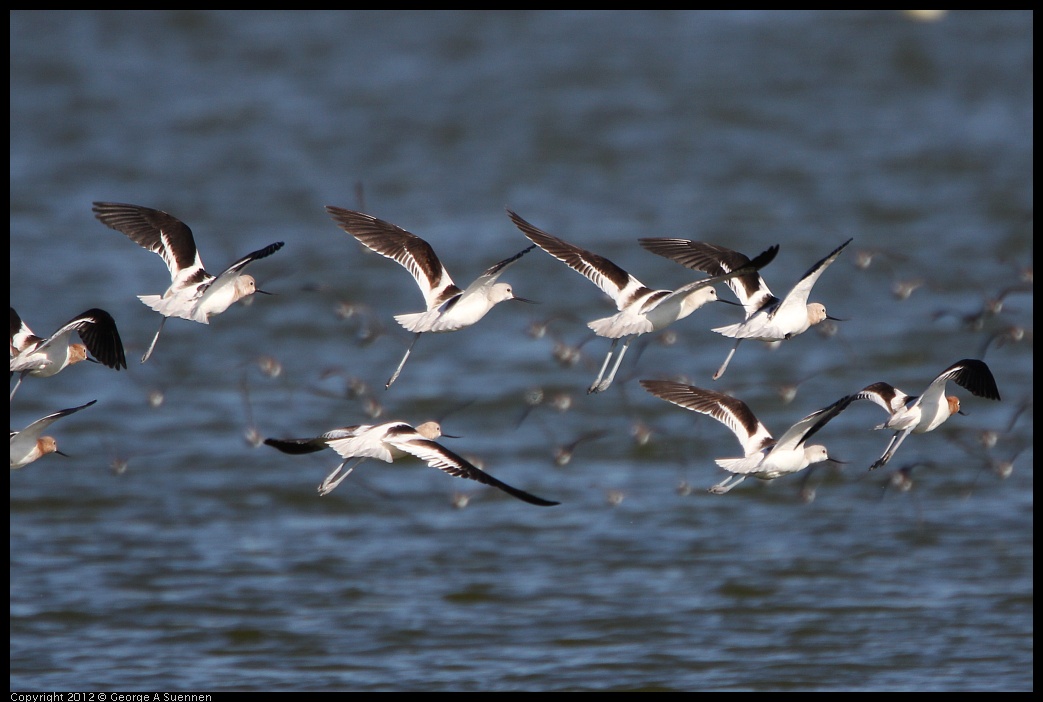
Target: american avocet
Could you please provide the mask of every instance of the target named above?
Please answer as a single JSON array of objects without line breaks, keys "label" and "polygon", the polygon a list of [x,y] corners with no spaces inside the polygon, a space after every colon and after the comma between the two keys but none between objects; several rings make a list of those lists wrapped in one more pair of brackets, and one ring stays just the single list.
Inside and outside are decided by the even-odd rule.
[{"label": "american avocet", "polygon": [[253,261],[270,256],[284,246],[284,242],[277,242],[242,257],[215,277],[204,269],[190,227],[166,212],[136,205],[106,202],[93,202],[93,211],[97,219],[107,226],[124,234],[140,246],[161,256],[170,271],[172,283],[163,295],[138,295],[142,302],[163,316],[160,326],[141,362],[146,362],[152,353],[167,318],[178,317],[209,325],[209,316],[222,313],[238,300],[256,293],[270,294],[257,288],[253,277],[242,273],[243,269]]},{"label": "american avocet", "polygon": [[[712,379],[721,378],[742,339],[751,339],[772,342],[788,339],[827,319],[842,321],[826,314],[825,307],[820,303],[808,303],[808,297],[815,283],[825,270],[853,239],[849,239],[811,267],[783,299],[776,298],[756,271],[731,278],[727,283],[745,309],[746,318],[744,322],[713,329],[717,333],[736,339],[735,344]],[[645,249],[675,261],[689,268],[716,276],[735,271],[749,264],[749,259],[743,254],[710,243],[668,238],[644,238],[639,241]]]},{"label": "american avocet", "polygon": [[[319,495],[326,495],[336,488],[352,471],[355,467],[368,458],[376,458],[392,464],[396,459],[411,455],[455,477],[466,478],[497,488],[523,501],[540,506],[552,506],[560,503],[543,499],[503,483],[433,440],[443,435],[438,422],[427,422],[415,427],[399,420],[379,425],[357,425],[334,429],[314,438],[294,439],[266,439],[264,443],[288,454],[302,454],[320,451],[328,446],[346,459],[318,486]],[[357,459],[347,469],[343,470],[351,459]]]},{"label": "american avocet", "polygon": [[901,444],[910,433],[921,434],[932,431],[946,421],[952,414],[961,413],[959,398],[953,395],[945,396],[946,383],[951,380],[976,396],[999,401],[1000,397],[993,375],[987,365],[983,361],[975,359],[964,359],[952,365],[935,378],[921,396],[911,396],[885,382],[874,383],[862,389],[855,397],[872,401],[885,409],[890,415],[889,419],[873,429],[891,429],[896,431],[881,457],[870,466],[871,470],[886,464],[893,456]]},{"label": "american avocet", "polygon": [[[19,373],[19,378],[11,392],[12,398],[25,376],[42,377],[53,376],[68,366],[84,360],[93,360],[115,370],[127,367],[122,342],[113,318],[106,311],[96,308],[89,309],[70,320],[60,328],[50,337],[45,339],[34,334],[12,307],[10,325],[11,374]],[[83,343],[69,343],[74,331],[78,333]]]},{"label": "american avocet", "polygon": [[[555,237],[537,228],[512,211],[507,210],[509,216],[518,228],[532,241],[541,248],[590,280],[615,301],[619,312],[612,316],[592,321],[587,324],[596,335],[613,339],[611,345],[597,377],[589,388],[588,393],[602,392],[609,387],[631,342],[635,336],[663,329],[673,323],[686,317],[707,303],[718,299],[713,285],[741,275],[756,275],[756,271],[771,262],[777,253],[778,246],[772,246],[752,261],[747,259],[742,266],[705,279],[691,282],[675,290],[652,290],[610,260]],[[620,338],[626,337],[626,341],[606,379],[605,373]]]},{"label": "american avocet", "polygon": [[465,289],[457,287],[431,246],[423,239],[395,225],[366,214],[333,206],[327,206],[326,210],[340,227],[369,249],[398,263],[411,273],[424,295],[427,308],[425,312],[395,315],[395,321],[415,335],[400,363],[386,384],[388,388],[398,377],[416,342],[423,332],[449,332],[473,325],[483,318],[496,304],[506,300],[531,301],[514,295],[511,284],[496,282],[500,275],[512,264],[531,250],[531,246],[489,268]]},{"label": "american avocet", "polygon": [[728,395],[672,381],[652,380],[640,380],[641,385],[653,395],[684,408],[709,416],[727,426],[736,436],[744,449],[744,458],[717,459],[716,464],[734,474],[709,489],[714,494],[724,494],[740,483],[749,475],[765,480],[772,480],[781,476],[798,472],[815,463],[825,461],[842,462],[829,456],[824,445],[805,445],[808,440],[855,399],[853,395],[846,396],[826,407],[810,414],[792,426],[776,441],[743,401]]},{"label": "american avocet", "polygon": [[41,436],[42,432],[51,424],[61,418],[95,404],[96,399],[81,406],[61,410],[46,416],[32,423],[20,432],[10,432],[10,469],[15,470],[23,467],[50,453],[57,453],[64,456],[68,456],[58,450],[55,439],[50,436]]}]

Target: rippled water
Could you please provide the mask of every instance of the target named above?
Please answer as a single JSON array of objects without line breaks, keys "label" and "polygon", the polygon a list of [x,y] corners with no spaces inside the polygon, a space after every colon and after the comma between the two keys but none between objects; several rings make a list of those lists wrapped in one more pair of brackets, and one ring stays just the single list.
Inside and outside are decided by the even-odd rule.
[{"label": "rippled water", "polygon": [[[76,367],[50,379],[27,379],[11,404],[12,428],[94,398],[99,404],[52,427],[64,452],[11,474],[11,690],[1029,690],[1033,689],[1032,14],[954,11],[931,23],[893,12],[559,13],[11,13],[11,304],[39,334],[96,305],[114,314],[127,347],[128,371]],[[459,284],[527,245],[503,210],[608,257],[653,287],[676,287],[691,278],[682,267],[641,250],[638,236],[705,239],[750,253],[782,245],[764,278],[781,294],[816,260],[851,236],[855,241],[817,283],[815,293],[842,322],[831,339],[812,331],[775,349],[743,344],[722,381],[709,379],[731,344],[707,329],[736,320],[737,310],[718,304],[634,345],[608,393],[585,395],[609,342],[590,338],[584,322],[610,314],[613,306],[592,284],[537,250],[503,276],[538,306],[505,303],[470,330],[422,337],[397,384],[381,388],[410,339],[391,316],[420,309],[421,295],[403,268],[362,251],[322,210],[328,204],[365,210],[429,239]],[[865,472],[886,444],[877,407],[854,405],[820,434],[847,466],[764,482],[749,480],[724,497],[704,492],[723,476],[713,460],[739,451],[726,427],[645,394],[637,379],[679,376],[741,396],[773,431],[875,380],[917,393],[945,367],[966,356],[987,360],[1004,399],[995,404],[956,389],[968,413],[929,435],[910,437],[887,470]],[[166,289],[163,262],[92,218],[92,200],[125,201],[164,209],[187,221],[211,270],[276,240],[287,246],[250,269],[271,296],[234,306],[207,327],[173,319],[148,364],[137,363],[160,320],[133,297]],[[329,497],[314,494],[337,455],[288,456],[247,443],[245,436],[305,436],[373,419],[442,420],[451,446],[506,482],[563,504],[543,510],[419,465],[364,464]],[[554,465],[552,449],[594,430],[565,467]],[[563,367],[552,357],[555,342],[581,346],[582,363]],[[890,469],[913,466],[911,491],[886,488]],[[977,446],[982,429],[999,432],[993,449]],[[1003,296],[1002,311],[979,315],[986,300]],[[988,466],[1014,457],[1006,480]],[[550,320],[547,336],[535,338],[529,325]],[[265,375],[265,356],[281,363],[280,375]],[[550,401],[567,393],[572,407],[560,412]],[[788,404],[777,387],[800,382]]]}]

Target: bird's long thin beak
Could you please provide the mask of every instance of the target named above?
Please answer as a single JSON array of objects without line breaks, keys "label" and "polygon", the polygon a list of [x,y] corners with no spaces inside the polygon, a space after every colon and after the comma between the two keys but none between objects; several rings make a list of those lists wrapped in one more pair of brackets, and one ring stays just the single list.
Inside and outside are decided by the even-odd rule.
[{"label": "bird's long thin beak", "polygon": [[826,459],[827,461],[843,465],[845,465],[849,463],[849,461],[842,460],[832,457],[830,457]]},{"label": "bird's long thin beak", "polygon": [[95,359],[88,356],[85,360],[95,363],[101,363],[101,362]]},{"label": "bird's long thin beak", "polygon": [[824,319],[835,321],[849,321],[849,319],[839,318],[834,317],[827,314]]},{"label": "bird's long thin beak", "polygon": [[539,302],[537,301],[525,298],[515,296],[510,299],[517,301],[530,304],[539,304]]},{"label": "bird's long thin beak", "polygon": [[961,409],[962,410],[958,410],[957,413],[963,416],[969,416],[967,412],[966,412]]},{"label": "bird's long thin beak", "polygon": [[67,457],[72,457],[67,454],[61,451],[56,449],[54,452],[55,453],[62,456]]},{"label": "bird's long thin beak", "polygon": [[441,436],[443,438],[461,438],[461,436],[459,435],[451,435],[442,433]]},{"label": "bird's long thin beak", "polygon": [[273,293],[259,289],[255,289],[254,293],[257,293],[269,295],[274,295],[274,293]]},{"label": "bird's long thin beak", "polygon": [[737,306],[742,306],[741,303],[736,302],[729,300],[728,300],[721,298],[717,298],[715,301]]}]

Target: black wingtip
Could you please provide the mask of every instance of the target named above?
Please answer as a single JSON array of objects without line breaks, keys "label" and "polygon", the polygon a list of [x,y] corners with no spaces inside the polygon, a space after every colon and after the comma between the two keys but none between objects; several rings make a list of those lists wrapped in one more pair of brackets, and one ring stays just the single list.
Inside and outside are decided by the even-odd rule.
[{"label": "black wingtip", "polygon": [[508,493],[515,497],[530,504],[538,506],[556,506],[561,504],[560,502],[543,499],[525,492],[518,490],[520,491]]},{"label": "black wingtip", "polygon": [[777,244],[770,247],[750,261],[750,264],[755,270],[759,270],[773,261],[777,255],[780,248],[778,244]]},{"label": "black wingtip", "polygon": [[273,254],[285,246],[285,242],[276,242],[255,253],[255,258],[261,258],[269,256]]},{"label": "black wingtip", "polygon": [[999,401],[1001,400],[996,381],[987,364],[983,360],[967,358],[952,365],[961,367],[959,371],[951,378],[958,384],[976,396]]},{"label": "black wingtip", "polygon": [[326,447],[324,442],[318,441],[313,438],[303,439],[284,439],[266,438],[263,443],[287,454],[296,455],[312,453],[320,451]]}]

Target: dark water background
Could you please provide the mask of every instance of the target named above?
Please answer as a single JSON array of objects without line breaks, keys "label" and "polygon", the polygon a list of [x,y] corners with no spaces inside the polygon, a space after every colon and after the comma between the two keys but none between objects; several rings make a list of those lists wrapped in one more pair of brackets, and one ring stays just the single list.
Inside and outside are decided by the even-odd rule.
[{"label": "dark water background", "polygon": [[[11,427],[95,398],[98,404],[51,427],[69,458],[52,456],[11,475],[11,690],[1029,690],[1033,689],[1032,13],[953,11],[930,23],[896,12],[381,13],[17,12],[11,13],[11,303],[39,334],[96,305],[116,316],[131,367],[118,374],[96,365],[24,382],[11,406]],[[402,267],[362,251],[322,210],[326,204],[363,209],[429,239],[459,284],[528,243],[504,215],[505,206],[552,233],[605,255],[654,287],[677,287],[691,273],[638,247],[638,236],[702,238],[749,253],[782,245],[764,278],[781,294],[816,260],[851,236],[855,241],[818,283],[814,296],[843,321],[832,338],[813,330],[775,350],[747,342],[721,381],[709,379],[731,344],[708,329],[737,320],[738,309],[716,304],[633,346],[611,390],[585,395],[609,342],[589,337],[585,322],[613,311],[597,288],[538,250],[503,276],[539,306],[505,303],[467,331],[423,337],[396,386],[382,387],[409,340],[391,316],[421,309],[420,293]],[[647,395],[636,380],[672,376],[741,396],[776,435],[802,416],[879,379],[914,394],[958,358],[985,358],[1004,398],[992,403],[954,387],[968,413],[931,434],[909,438],[886,470],[865,471],[886,444],[879,408],[859,402],[820,434],[847,466],[763,483],[751,479],[724,497],[704,492],[724,476],[713,460],[740,450],[726,427]],[[287,246],[250,270],[273,296],[234,306],[207,327],[172,319],[148,365],[137,363],[160,319],[135,299],[169,284],[163,262],[92,218],[92,200],[116,200],[165,209],[188,222],[211,271],[276,240]],[[420,465],[364,464],[329,497],[314,492],[337,455],[287,456],[245,440],[249,428],[264,436],[307,436],[356,422],[442,418],[451,445],[504,481],[564,504],[543,510]],[[582,344],[583,362],[563,367],[551,355],[555,342]],[[552,449],[594,430],[565,467],[554,465]],[[892,471],[915,464],[909,492],[884,488]],[[517,425],[537,388],[546,400]],[[982,430],[999,432],[993,449],[978,446]],[[1003,297],[999,313],[979,314],[987,300]],[[1006,480],[989,467],[1014,457]],[[529,326],[549,319],[548,334],[535,339]],[[789,403],[778,386],[801,382]],[[906,300],[893,287],[920,283]]]}]

